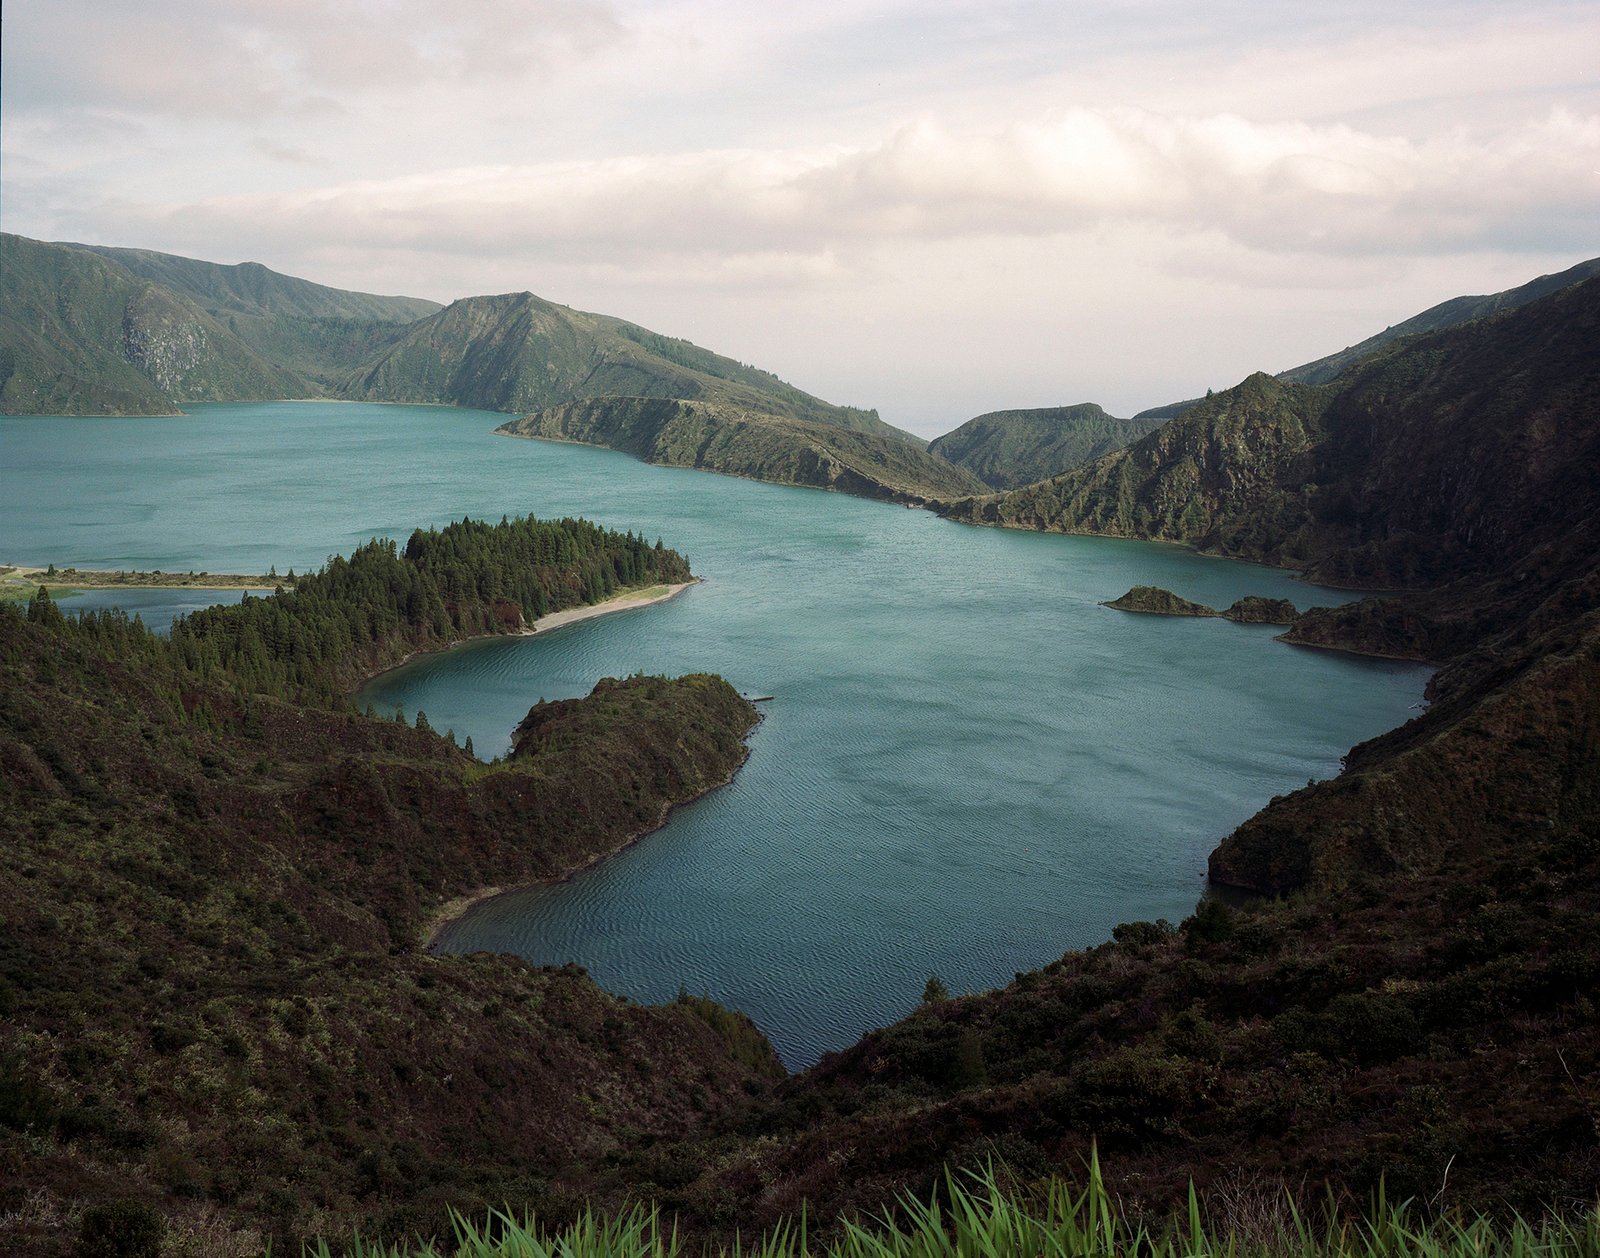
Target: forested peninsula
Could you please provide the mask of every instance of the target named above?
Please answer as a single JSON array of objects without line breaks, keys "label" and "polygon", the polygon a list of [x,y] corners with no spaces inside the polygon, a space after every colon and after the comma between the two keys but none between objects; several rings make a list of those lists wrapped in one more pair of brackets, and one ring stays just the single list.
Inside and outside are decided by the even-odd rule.
[{"label": "forested peninsula", "polygon": [[557,1215],[573,1208],[587,1167],[640,1140],[673,1136],[782,1073],[764,1039],[743,1019],[698,998],[648,1010],[601,992],[577,969],[542,970],[502,958],[429,958],[420,945],[438,908],[477,889],[563,875],[660,824],[667,810],[727,780],[742,762],[755,711],[717,676],[602,680],[588,698],[534,705],[505,758],[486,765],[427,726],[357,714],[343,696],[364,671],[407,652],[520,625],[543,609],[596,600],[624,585],[687,578],[688,563],[674,551],[583,522],[522,520],[416,532],[403,548],[377,541],[278,594],[188,617],[164,640],[115,610],[65,617],[42,589],[26,607],[0,604],[0,921],[0,1145],[7,1243],[29,1253],[74,1252],[73,1232],[45,1213],[16,1213],[24,1200],[117,1202],[123,1218],[166,1217],[169,1237],[207,1254],[274,1242],[286,1254],[311,1236],[430,1234],[448,1226],[444,1204],[526,1202]]}]

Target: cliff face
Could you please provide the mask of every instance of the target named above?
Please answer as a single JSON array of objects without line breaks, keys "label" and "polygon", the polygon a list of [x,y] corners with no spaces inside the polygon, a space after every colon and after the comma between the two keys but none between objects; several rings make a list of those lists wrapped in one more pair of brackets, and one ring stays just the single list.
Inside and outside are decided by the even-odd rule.
[{"label": "cliff face", "polygon": [[1293,561],[1302,546],[1308,511],[1300,493],[1303,459],[1320,436],[1324,398],[1320,393],[1257,374],[1123,449],[1048,480],[1006,493],[947,505],[940,510],[952,519],[1018,528],[1089,533],[1187,542],[1201,549]]},{"label": "cliff face", "polygon": [[301,375],[318,387],[312,393],[326,390],[398,338],[406,326],[441,309],[437,302],[407,297],[375,295],[336,289],[278,273],[257,263],[226,265],[143,250],[94,246],[80,246],[126,268],[129,272],[197,305],[264,360]]},{"label": "cliff face", "polygon": [[981,485],[970,473],[900,440],[750,410],[724,403],[611,397],[547,407],[497,429],[506,435],[570,440],[622,450],[648,462],[701,468],[760,480],[838,490],[860,496],[914,503]]}]

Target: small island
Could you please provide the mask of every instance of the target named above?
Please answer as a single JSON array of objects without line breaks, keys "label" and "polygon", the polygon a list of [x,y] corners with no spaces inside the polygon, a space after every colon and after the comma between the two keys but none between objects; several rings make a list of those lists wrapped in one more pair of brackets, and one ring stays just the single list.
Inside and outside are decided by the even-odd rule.
[{"label": "small island", "polygon": [[1216,617],[1221,613],[1207,605],[1187,600],[1161,587],[1140,585],[1133,587],[1120,598],[1106,602],[1102,605],[1118,610],[1158,615],[1200,617]]},{"label": "small island", "polygon": [[1132,587],[1125,595],[1101,605],[1118,610],[1156,615],[1223,618],[1237,623],[1293,625],[1299,616],[1297,609],[1289,600],[1249,596],[1242,597],[1225,610],[1219,611],[1207,605],[1185,599],[1161,587],[1141,585]]}]

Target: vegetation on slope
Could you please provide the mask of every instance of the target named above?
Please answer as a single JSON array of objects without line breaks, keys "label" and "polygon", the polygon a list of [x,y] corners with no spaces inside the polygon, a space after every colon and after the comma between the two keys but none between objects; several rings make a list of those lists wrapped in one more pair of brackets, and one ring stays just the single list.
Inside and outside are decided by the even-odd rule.
[{"label": "vegetation on slope", "polygon": [[699,468],[768,481],[833,489],[862,496],[911,503],[971,491],[982,484],[970,473],[903,441],[724,404],[641,398],[607,398],[548,407],[501,426],[497,431],[508,435],[572,440],[622,450],[648,462]]},{"label": "vegetation on slope", "polygon": [[[1150,1218],[1136,1216],[1108,1190],[1096,1160],[1091,1160],[1082,1190],[1061,1177],[1017,1184],[1002,1168],[949,1178],[931,1198],[886,1202],[871,1221],[850,1221],[819,1245],[803,1220],[792,1219],[755,1237],[740,1237],[718,1252],[738,1258],[1011,1258],[1017,1255],[1052,1255],[1056,1258],[1115,1258],[1133,1254],[1155,1258],[1290,1258],[1581,1258],[1600,1247],[1600,1213],[1593,1209],[1573,1219],[1499,1220],[1438,1211],[1421,1202],[1398,1203],[1380,1196],[1365,1209],[1346,1210],[1322,1201],[1307,1208],[1287,1196],[1191,1195],[1186,1211]],[[412,1248],[360,1246],[349,1258],[516,1258],[690,1258],[711,1252],[686,1240],[661,1210],[639,1207],[609,1215],[588,1214],[561,1230],[499,1212],[484,1223],[458,1218],[450,1238]],[[332,1258],[324,1245],[314,1258]]]},{"label": "vegetation on slope", "polygon": [[1051,531],[1073,531],[1187,542],[1200,548],[1289,563],[1303,559],[1301,538],[1305,513],[1291,463],[1319,437],[1325,398],[1315,390],[1285,385],[1259,372],[1123,449],[1051,479],[1007,493],[953,504],[944,510],[953,519]]},{"label": "vegetation on slope", "polygon": [[139,277],[154,282],[193,301],[265,359],[300,374],[326,390],[397,339],[404,327],[441,309],[438,303],[418,298],[385,296],[340,290],[281,274],[253,261],[231,266],[145,250],[95,246],[78,246],[114,260]]},{"label": "vegetation on slope", "polygon": [[1406,337],[1445,329],[1520,307],[1578,283],[1600,276],[1600,257],[1580,263],[1562,272],[1539,277],[1523,285],[1491,295],[1461,296],[1443,302],[1341,351],[1277,374],[1278,378],[1292,382],[1314,384],[1326,383],[1385,346]]},{"label": "vegetation on slope", "polygon": [[1114,600],[1107,601],[1104,606],[1117,610],[1159,615],[1198,617],[1215,617],[1221,615],[1215,608],[1183,598],[1164,588],[1145,585],[1133,586],[1126,594]]},{"label": "vegetation on slope", "polygon": [[43,244],[10,234],[0,234],[0,413],[131,414],[172,414],[182,401],[253,399],[303,395],[306,386],[300,376],[265,361],[231,332],[182,295],[136,276],[115,262],[74,247]]},{"label": "vegetation on slope", "polygon": [[575,311],[524,293],[465,298],[445,308],[424,300],[341,291],[274,272],[256,263],[227,266],[144,250],[49,244],[4,235],[4,306],[0,310],[0,406],[8,413],[169,414],[187,400],[243,400],[324,396],[376,401],[437,403],[518,413],[575,399],[623,396],[702,400],[839,428],[924,448],[922,440],[885,423],[874,411],[829,404],[759,369],[613,317]]},{"label": "vegetation on slope", "polygon": [[771,376],[683,341],[664,337],[615,319],[573,310],[525,292],[463,299],[413,326],[397,344],[346,383],[343,395],[371,400],[435,402],[520,413],[575,400],[617,397],[694,400],[729,405],[897,439],[919,446],[920,441],[882,422],[874,412],[830,405]]},{"label": "vegetation on slope", "polygon": [[929,451],[971,471],[993,489],[1009,489],[1044,480],[1125,446],[1159,426],[1160,420],[1116,418],[1091,402],[1072,406],[991,412],[974,418],[929,444]]},{"label": "vegetation on slope", "polygon": [[[674,1136],[782,1071],[749,1022],[701,1002],[648,1010],[602,993],[576,968],[536,970],[505,958],[428,958],[418,945],[443,904],[483,887],[562,875],[659,824],[667,809],[727,779],[742,761],[755,711],[718,677],[603,681],[589,699],[535,706],[508,759],[486,766],[427,728],[284,701],[277,693],[333,689],[295,671],[303,646],[340,630],[319,599],[270,599],[291,627],[266,658],[289,665],[254,682],[215,660],[189,661],[193,645],[247,638],[259,611],[227,609],[198,634],[162,640],[115,612],[66,619],[43,594],[26,611],[0,607],[0,921],[0,1234],[6,1247],[39,1255],[73,1253],[73,1205],[131,1202],[159,1211],[187,1252],[257,1254],[266,1235],[291,1254],[305,1236],[433,1234],[447,1225],[444,1203],[481,1210],[510,1201],[558,1219],[574,1215],[593,1168],[640,1144]],[[461,571],[452,559],[484,549],[478,525],[424,537],[418,562],[381,552],[364,574]],[[412,588],[387,586],[389,616],[401,625]],[[513,547],[540,534],[525,526],[502,526]],[[382,598],[365,584],[351,592],[371,612]],[[576,554],[564,561],[577,588],[586,561]]]},{"label": "vegetation on slope", "polygon": [[1244,596],[1223,611],[1189,600],[1161,587],[1141,585],[1133,587],[1121,597],[1102,604],[1116,610],[1147,614],[1198,617],[1217,617],[1243,623],[1293,625],[1300,615],[1292,602],[1281,599],[1271,599],[1258,596]]}]

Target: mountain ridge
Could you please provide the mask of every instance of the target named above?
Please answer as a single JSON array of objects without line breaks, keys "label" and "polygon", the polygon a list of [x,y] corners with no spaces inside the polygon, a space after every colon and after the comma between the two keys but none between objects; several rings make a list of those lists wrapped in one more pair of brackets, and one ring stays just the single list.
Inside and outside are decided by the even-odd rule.
[{"label": "mountain ridge", "polygon": [[1313,579],[1353,588],[1423,588],[1480,576],[1560,540],[1600,509],[1600,492],[1590,471],[1600,463],[1600,423],[1591,401],[1600,391],[1600,365],[1592,351],[1600,336],[1600,279],[1591,279],[1497,315],[1392,343],[1326,385],[1297,384],[1259,373],[1203,402],[1132,445],[1035,486],[941,507],[946,516],[968,522],[1179,541],[1208,552],[1296,567]]},{"label": "mountain ridge", "polygon": [[[1540,276],[1522,285],[1493,294],[1457,296],[1440,303],[1344,349],[1275,374],[1277,378],[1288,382],[1316,384],[1329,382],[1347,368],[1394,341],[1411,335],[1441,330],[1507,310],[1513,309],[1600,274],[1600,257],[1575,264],[1567,270]],[[1193,398],[1140,411],[1134,419],[1164,420],[1176,417],[1205,399]]]},{"label": "mountain ridge", "polygon": [[[874,411],[828,403],[758,368],[613,316],[577,311],[525,292],[461,298],[445,306],[429,300],[351,292],[284,275],[256,263],[226,265],[147,250],[40,242],[8,234],[0,237],[8,280],[6,318],[0,325],[0,369],[13,386],[0,402],[9,413],[173,414],[182,401],[328,397],[353,400],[429,402],[519,413],[586,397],[645,396],[725,403],[925,447],[924,440],[886,423]],[[120,322],[135,294],[174,312],[192,335],[149,336],[127,353]],[[211,349],[179,374],[172,370],[186,344],[198,340]],[[85,292],[94,318],[77,318],[70,308]],[[230,365],[199,371],[215,357]]]}]

